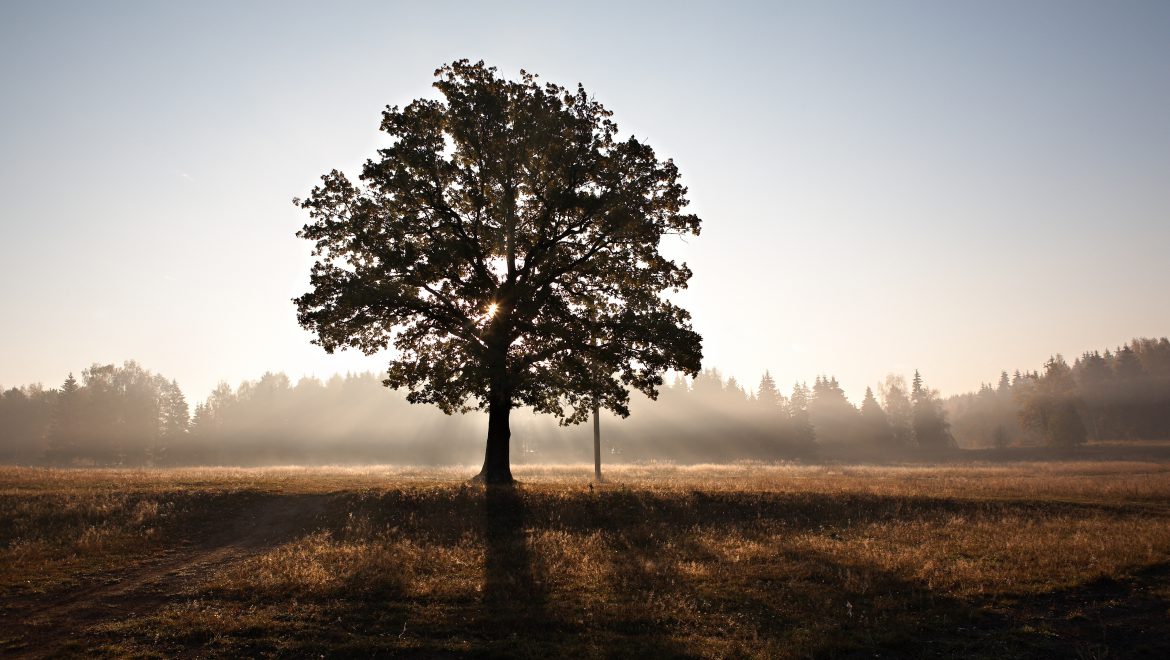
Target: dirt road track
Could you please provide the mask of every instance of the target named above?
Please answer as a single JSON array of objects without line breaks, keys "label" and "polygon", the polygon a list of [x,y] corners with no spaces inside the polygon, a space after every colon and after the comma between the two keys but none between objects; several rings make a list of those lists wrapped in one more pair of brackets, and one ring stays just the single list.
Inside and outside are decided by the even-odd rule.
[{"label": "dirt road track", "polygon": [[89,577],[83,585],[58,594],[48,594],[38,600],[28,596],[18,596],[5,602],[0,598],[0,610],[9,613],[0,619],[0,638],[6,642],[5,657],[28,658],[49,658],[70,654],[71,643],[88,629],[148,611],[176,598],[220,567],[242,560],[317,529],[329,495],[265,495],[201,538],[192,538],[184,545],[123,569]]}]

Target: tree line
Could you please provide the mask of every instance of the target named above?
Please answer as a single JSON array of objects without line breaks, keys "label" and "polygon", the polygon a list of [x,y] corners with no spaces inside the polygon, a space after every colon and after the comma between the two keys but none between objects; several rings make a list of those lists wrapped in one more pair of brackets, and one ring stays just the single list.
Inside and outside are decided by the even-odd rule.
[{"label": "tree line", "polygon": [[[807,459],[834,448],[857,447],[877,452],[1044,445],[1069,448],[1090,440],[1170,439],[1170,340],[1137,339],[1113,350],[1086,352],[1071,363],[1056,354],[1039,371],[1002,373],[998,382],[985,384],[977,391],[944,399],[916,372],[910,382],[894,374],[867,390],[858,405],[849,400],[835,377],[823,376],[782,389],[767,372],[753,389],[708,368],[693,379],[678,378],[662,387],[656,402],[634,393],[628,419],[604,418],[603,439],[611,460],[699,462]],[[486,423],[482,415],[446,415],[432,407],[411,405],[402,393],[387,390],[378,376],[368,373],[292,382],[285,374],[271,373],[233,387],[223,383],[192,409],[177,383],[132,361],[119,365],[93,365],[50,390],[34,384],[0,391],[0,461],[31,464],[74,465],[251,465],[293,463],[342,463],[467,464],[475,462]],[[558,426],[554,420],[520,409],[513,418],[515,462],[588,461],[591,449],[588,428]]]},{"label": "tree line", "polygon": [[189,411],[187,401],[178,384],[129,361],[120,367],[113,365],[95,365],[83,370],[80,382],[70,373],[59,388],[45,390],[40,384],[9,389],[0,394],[0,460],[57,464],[137,465],[157,463],[169,447],[184,441],[189,434]]},{"label": "tree line", "polygon": [[983,447],[1044,444],[1057,447],[1074,447],[1087,441],[1157,439],[1170,439],[1170,341],[1165,337],[1159,339],[1139,338],[1113,350],[1085,352],[1070,365],[1062,355],[1055,355],[1045,363],[1041,371],[1002,373],[996,384],[983,384],[979,391],[952,397],[947,406],[955,434],[963,446]]}]

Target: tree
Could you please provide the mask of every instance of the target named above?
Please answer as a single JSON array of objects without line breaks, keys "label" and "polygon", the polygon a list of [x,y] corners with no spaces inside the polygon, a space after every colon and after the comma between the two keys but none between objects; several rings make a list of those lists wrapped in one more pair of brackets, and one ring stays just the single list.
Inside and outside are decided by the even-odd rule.
[{"label": "tree", "polygon": [[858,411],[847,399],[844,392],[835,377],[819,376],[815,380],[808,406],[809,419],[816,432],[816,437],[822,442],[845,442],[855,440],[857,436],[858,418]]},{"label": "tree", "polygon": [[884,408],[890,423],[893,436],[892,441],[896,446],[905,447],[910,446],[914,442],[913,419],[913,404],[908,396],[904,376],[889,374],[881,388]]},{"label": "tree", "polygon": [[1009,446],[1010,442],[1010,436],[1005,426],[1001,424],[995,426],[993,433],[993,446],[998,449],[1003,449]]},{"label": "tree", "polygon": [[170,451],[175,449],[184,450],[190,425],[190,412],[186,399],[176,381],[172,379],[171,381],[162,383],[160,389],[160,405],[161,447],[163,451]]},{"label": "tree", "polygon": [[776,386],[774,380],[771,376],[769,371],[766,370],[760,381],[758,388],[757,387],[756,401],[767,410],[771,411],[776,410],[780,407],[782,400],[782,396]]},{"label": "tree", "polygon": [[791,433],[793,440],[796,444],[806,446],[816,442],[817,436],[809,415],[810,391],[806,384],[798,382],[794,384],[789,406]]},{"label": "tree", "polygon": [[41,459],[46,452],[46,443],[52,440],[56,422],[57,406],[60,395],[59,390],[46,390],[37,383],[23,387],[15,387],[0,392],[0,461],[7,463],[33,463]]},{"label": "tree", "polygon": [[949,424],[936,391],[932,390],[925,385],[920,374],[916,369],[910,394],[913,407],[913,427],[915,440],[920,447],[942,448],[954,446],[954,440],[949,428]]},{"label": "tree", "polygon": [[1097,351],[1084,353],[1074,366],[1074,374],[1086,413],[1086,418],[1095,440],[1101,440],[1113,384],[1113,374],[1108,361]]},{"label": "tree", "polygon": [[621,141],[610,112],[578,86],[576,90],[537,82],[537,76],[522,71],[518,82],[497,77],[496,68],[463,60],[437,69],[435,86],[444,100],[418,99],[403,108],[387,107],[380,126],[394,141],[365,164],[357,185],[335,169],[299,204],[312,218],[297,235],[315,243],[310,291],[296,299],[299,321],[326,351],[350,347],[372,354],[393,345],[385,386],[408,389],[411,403],[432,403],[448,413],[487,409],[489,420],[482,479],[489,483],[511,483],[509,411],[521,404],[570,424],[586,420],[595,403],[626,417],[631,387],[655,397],[667,368],[694,375],[700,368],[701,337],[691,329],[689,312],[664,299],[662,293],[685,288],[692,272],[658,252],[663,236],[699,234],[700,218],[683,212],[688,202],[676,166],[633,137]]},{"label": "tree", "polygon": [[1007,396],[1010,394],[1011,384],[1010,378],[1006,370],[1001,372],[1000,378],[996,387],[997,394],[1001,396]]},{"label": "tree", "polygon": [[1140,439],[1144,408],[1142,404],[1148,380],[1147,375],[1138,357],[1128,343],[1115,351],[1113,361],[1113,394],[1115,401],[1110,409],[1116,425],[1115,434],[1127,439]]},{"label": "tree", "polygon": [[48,458],[54,462],[62,462],[73,456],[77,451],[82,424],[82,396],[81,387],[71,371],[61,387],[54,403],[52,416],[48,434]]},{"label": "tree", "polygon": [[875,444],[887,447],[893,440],[893,432],[888,418],[885,412],[878,403],[871,388],[867,387],[861,406],[860,411],[865,430],[866,440]]},{"label": "tree", "polygon": [[1045,363],[1045,371],[1030,387],[1021,390],[1020,420],[1023,425],[1043,434],[1049,446],[1067,448],[1085,443],[1087,433],[1078,411],[1080,403],[1072,370],[1062,356],[1058,354]]}]

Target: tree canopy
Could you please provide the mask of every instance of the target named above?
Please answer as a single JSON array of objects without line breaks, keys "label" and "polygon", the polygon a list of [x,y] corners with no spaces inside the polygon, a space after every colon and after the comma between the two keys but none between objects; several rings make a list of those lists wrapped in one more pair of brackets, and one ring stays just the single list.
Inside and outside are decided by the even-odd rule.
[{"label": "tree canopy", "polygon": [[357,184],[335,169],[300,204],[312,218],[297,235],[315,243],[310,292],[296,299],[300,321],[327,351],[349,346],[371,354],[393,345],[385,385],[408,389],[410,402],[435,404],[445,411],[489,410],[488,459],[498,444],[494,470],[485,459],[485,476],[511,481],[507,469],[507,410],[521,404],[573,424],[585,420],[595,404],[627,416],[630,387],[655,397],[664,370],[698,373],[702,339],[691,328],[689,313],[662,296],[686,287],[691,271],[660,254],[664,235],[698,235],[701,219],[683,211],[688,203],[677,167],[634,137],[620,139],[610,112],[578,86],[574,91],[522,71],[518,80],[503,79],[495,68],[463,60],[437,69],[435,85],[443,99],[418,99],[403,108],[387,107],[380,127],[394,141],[366,163]]}]

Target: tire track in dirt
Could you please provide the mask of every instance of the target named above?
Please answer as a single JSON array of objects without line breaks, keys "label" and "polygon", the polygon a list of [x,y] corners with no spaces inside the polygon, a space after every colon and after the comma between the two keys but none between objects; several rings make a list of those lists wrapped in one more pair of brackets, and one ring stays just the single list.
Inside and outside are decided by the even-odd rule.
[{"label": "tire track in dirt", "polygon": [[176,598],[187,588],[195,585],[218,569],[253,556],[318,529],[330,495],[268,495],[237,514],[219,528],[187,547],[168,552],[160,559],[153,559],[105,575],[101,583],[88,585],[56,597],[32,600],[22,597],[4,604],[6,610],[20,612],[15,621],[0,619],[0,637],[6,646],[5,657],[32,658],[56,657],[70,653],[91,628],[156,608]]}]

